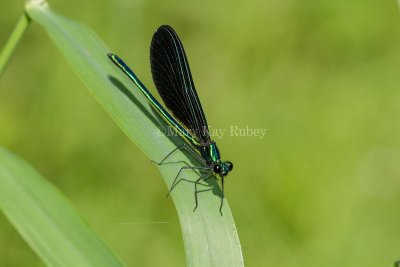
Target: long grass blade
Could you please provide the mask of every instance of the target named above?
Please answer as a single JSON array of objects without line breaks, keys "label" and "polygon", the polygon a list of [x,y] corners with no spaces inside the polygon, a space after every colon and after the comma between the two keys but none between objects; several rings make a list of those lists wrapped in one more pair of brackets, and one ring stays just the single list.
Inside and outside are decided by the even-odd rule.
[{"label": "long grass blade", "polygon": [[[181,137],[168,137],[160,133],[160,127],[167,127],[166,123],[153,111],[144,97],[136,87],[108,60],[107,55],[110,51],[98,37],[89,29],[79,24],[53,13],[44,2],[33,1],[28,4],[26,10],[33,21],[41,25],[47,32],[56,45],[92,94],[126,134],[149,158],[155,161],[160,160],[182,142]],[[183,182],[171,193],[181,224],[188,266],[243,266],[243,260],[239,241],[233,218],[227,201],[224,205],[222,217],[218,209],[220,201],[220,190],[215,181],[211,181],[211,190],[199,194],[200,205],[196,212],[192,212],[194,207],[193,184]],[[169,187],[182,165],[178,164],[169,164],[160,167],[159,169],[166,183]],[[190,164],[194,159],[179,151],[174,156],[173,161],[183,161]],[[184,178],[195,179],[195,174],[187,172]]]}]

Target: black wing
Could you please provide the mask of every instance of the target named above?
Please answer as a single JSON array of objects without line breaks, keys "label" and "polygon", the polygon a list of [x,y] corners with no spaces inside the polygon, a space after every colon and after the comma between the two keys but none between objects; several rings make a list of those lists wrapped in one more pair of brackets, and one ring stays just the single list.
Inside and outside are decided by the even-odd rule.
[{"label": "black wing", "polygon": [[201,141],[206,142],[210,140],[208,126],[201,104],[197,95],[184,49],[180,40],[173,28],[163,24],[153,35],[150,52],[152,76],[157,89],[165,104],[178,120]]}]

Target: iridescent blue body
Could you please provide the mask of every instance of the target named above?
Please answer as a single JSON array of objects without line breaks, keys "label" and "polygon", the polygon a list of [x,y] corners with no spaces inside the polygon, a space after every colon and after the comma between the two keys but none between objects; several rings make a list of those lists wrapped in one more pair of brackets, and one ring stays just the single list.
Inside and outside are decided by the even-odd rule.
[{"label": "iridescent blue body", "polygon": [[220,155],[219,150],[215,142],[211,139],[209,135],[207,122],[195,89],[183,47],[178,37],[173,29],[169,26],[162,26],[154,33],[151,49],[152,71],[153,79],[160,94],[168,108],[173,112],[177,119],[173,116],[157,101],[129,67],[115,54],[109,53],[108,56],[113,63],[125,73],[132,82],[134,82],[151,104],[174,130],[185,139],[186,142],[179,146],[167,155],[162,161],[156,164],[162,165],[165,160],[178,149],[185,149],[195,154],[197,158],[205,165],[203,166],[182,167],[171,186],[170,191],[182,180],[188,181],[182,178],[177,180],[183,169],[194,169],[207,172],[199,177],[195,182],[195,195],[196,205],[195,210],[197,207],[197,184],[202,180],[204,181],[210,178],[212,173],[217,174],[221,177],[222,193],[220,211],[222,216],[222,207],[224,195],[224,179],[228,173],[232,170],[233,164],[229,161],[222,161]]}]

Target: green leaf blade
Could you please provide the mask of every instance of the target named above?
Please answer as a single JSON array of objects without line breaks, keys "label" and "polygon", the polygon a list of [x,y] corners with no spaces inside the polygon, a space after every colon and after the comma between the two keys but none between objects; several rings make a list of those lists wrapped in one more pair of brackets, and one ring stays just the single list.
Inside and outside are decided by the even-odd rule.
[{"label": "green leaf blade", "polygon": [[74,266],[119,267],[123,266],[110,250],[105,246],[103,242],[88,226],[72,207],[69,202],[61,192],[42,177],[29,165],[4,149],[0,148],[0,208],[9,220],[25,240],[36,253],[48,266],[61,267]]},{"label": "green leaf blade", "polygon": [[[109,61],[106,55],[110,51],[96,35],[85,27],[55,14],[48,9],[47,5],[31,4],[27,6],[27,12],[33,21],[43,26],[46,31],[90,91],[98,101],[116,122],[125,134],[152,160],[159,161],[179,144],[183,142],[180,137],[168,137],[160,134],[158,127],[169,127],[152,109],[145,98],[135,86]],[[181,224],[188,266],[243,266],[243,260],[239,240],[233,218],[228,203],[224,201],[223,216],[219,214],[220,190],[215,180],[210,182],[213,190],[199,194],[199,206],[196,212],[192,212],[194,207],[194,188],[192,183],[181,183],[174,190],[171,195],[177,210]],[[159,167],[159,169],[168,188],[182,165],[178,164],[170,164]],[[173,161],[193,162],[195,160],[179,151],[173,155]],[[187,171],[184,178],[195,179],[196,175]],[[139,180],[145,180],[144,176]]]}]

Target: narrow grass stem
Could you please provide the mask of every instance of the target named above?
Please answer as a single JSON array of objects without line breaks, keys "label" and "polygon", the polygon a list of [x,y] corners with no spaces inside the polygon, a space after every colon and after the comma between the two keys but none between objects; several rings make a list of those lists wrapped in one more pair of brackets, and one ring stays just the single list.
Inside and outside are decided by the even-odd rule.
[{"label": "narrow grass stem", "polygon": [[9,38],[0,54],[0,78],[3,73],[13,54],[18,44],[29,25],[31,20],[30,19],[26,13],[24,12],[22,16],[20,18],[10,37]]}]

